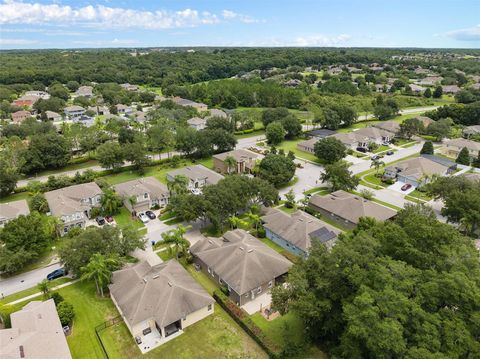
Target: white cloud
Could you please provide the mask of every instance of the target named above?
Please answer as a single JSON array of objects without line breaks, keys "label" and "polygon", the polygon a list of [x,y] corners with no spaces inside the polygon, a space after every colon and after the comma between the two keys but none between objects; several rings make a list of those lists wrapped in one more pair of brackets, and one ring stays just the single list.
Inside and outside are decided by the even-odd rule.
[{"label": "white cloud", "polygon": [[127,46],[139,44],[140,43],[136,40],[130,39],[120,39],[116,38],[112,40],[86,40],[84,41],[80,40],[76,41],[72,41],[73,44],[78,45],[91,46],[95,47],[104,46],[121,46],[119,45]]},{"label": "white cloud", "polygon": [[29,45],[33,44],[38,43],[38,41],[25,39],[10,39],[0,38],[0,45]]},{"label": "white cloud", "polygon": [[[5,0],[0,5],[0,24],[53,24],[57,25],[78,24],[89,26],[124,28],[165,29],[173,28],[192,27],[200,25],[213,24],[220,22],[220,18],[215,14],[206,11],[200,12],[193,9],[186,9],[178,11],[160,10],[148,11],[99,5],[90,5],[82,7],[75,7],[53,3],[49,4],[22,2],[11,0]],[[235,14],[234,18],[222,15],[222,19],[227,20],[236,19],[243,22],[248,22],[250,18],[245,15]]]},{"label": "white cloud", "polygon": [[316,46],[336,46],[341,45],[351,39],[351,35],[343,34],[331,36],[319,34],[316,35],[314,35],[296,38],[292,45],[297,46],[303,47]]},{"label": "white cloud", "polygon": [[222,15],[225,20],[237,20],[244,23],[256,23],[260,22],[260,21],[251,17],[247,15],[237,13],[233,11],[227,10],[222,10]]},{"label": "white cloud", "polygon": [[469,28],[467,28],[451,31],[446,33],[446,35],[457,40],[464,41],[480,41],[480,24]]}]

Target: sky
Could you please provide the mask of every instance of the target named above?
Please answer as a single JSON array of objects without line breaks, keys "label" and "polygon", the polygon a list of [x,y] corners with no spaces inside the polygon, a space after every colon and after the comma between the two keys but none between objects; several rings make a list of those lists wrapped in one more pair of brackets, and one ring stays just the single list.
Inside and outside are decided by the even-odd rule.
[{"label": "sky", "polygon": [[119,1],[107,0],[77,1],[58,1],[0,0],[0,49],[77,48],[197,46],[226,46],[371,47],[480,48],[480,0],[254,0],[151,0]]}]

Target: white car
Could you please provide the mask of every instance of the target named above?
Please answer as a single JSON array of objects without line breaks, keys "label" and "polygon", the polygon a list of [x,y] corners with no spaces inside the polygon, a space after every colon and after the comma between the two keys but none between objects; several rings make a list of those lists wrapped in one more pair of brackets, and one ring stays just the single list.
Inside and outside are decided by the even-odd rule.
[{"label": "white car", "polygon": [[197,188],[191,188],[191,190],[190,190],[192,194],[197,195],[201,194],[201,192],[202,194],[201,189]]},{"label": "white car", "polygon": [[144,223],[150,222],[149,221],[149,219],[146,214],[142,212],[143,213],[140,213],[137,215],[140,220]]}]

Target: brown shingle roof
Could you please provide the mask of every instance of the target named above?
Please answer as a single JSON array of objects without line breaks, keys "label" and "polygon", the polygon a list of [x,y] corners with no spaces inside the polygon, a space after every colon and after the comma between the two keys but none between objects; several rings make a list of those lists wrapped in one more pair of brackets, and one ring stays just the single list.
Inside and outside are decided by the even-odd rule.
[{"label": "brown shingle roof", "polygon": [[44,193],[52,215],[57,216],[68,215],[91,208],[91,205],[83,204],[82,199],[90,198],[103,193],[98,185],[94,182],[75,185]]},{"label": "brown shingle roof", "polygon": [[317,207],[334,214],[339,217],[356,224],[361,217],[372,217],[378,220],[386,220],[396,215],[396,211],[371,201],[350,193],[340,190],[324,196],[315,195],[310,198],[310,203]]},{"label": "brown shingle roof", "polygon": [[153,177],[146,177],[144,178],[136,179],[134,180],[118,184],[114,186],[115,191],[123,198],[128,198],[128,197],[141,195],[145,193],[148,193],[152,199],[158,199],[168,197],[169,193],[168,187]]},{"label": "brown shingle roof", "polygon": [[132,326],[154,317],[159,326],[164,327],[214,302],[214,300],[188,273],[176,260],[170,261],[152,266],[146,261],[124,269],[113,272],[112,283],[109,287],[111,294],[120,308],[127,322]]},{"label": "brown shingle roof", "polygon": [[238,294],[241,295],[262,285],[287,272],[292,263],[274,250],[263,243],[245,231],[237,228],[236,230],[225,233],[222,238],[204,238],[193,245],[190,250],[193,255],[197,257],[208,266],[232,289]]}]

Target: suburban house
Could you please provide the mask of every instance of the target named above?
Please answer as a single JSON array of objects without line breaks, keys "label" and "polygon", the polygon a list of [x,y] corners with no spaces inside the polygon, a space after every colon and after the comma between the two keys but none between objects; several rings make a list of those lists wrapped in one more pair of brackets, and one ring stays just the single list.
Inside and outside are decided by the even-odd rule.
[{"label": "suburban house", "polygon": [[214,312],[214,300],[203,288],[175,259],[160,264],[152,265],[147,260],[112,273],[112,283],[109,287],[111,298],[125,322],[128,329],[137,342],[142,354],[180,335],[189,326],[205,318]]},{"label": "suburban house", "polygon": [[41,99],[47,100],[50,98],[50,94],[47,93],[47,92],[39,90],[32,90],[30,91],[26,91],[24,95],[25,96],[33,96],[37,97]]},{"label": "suburban house", "polygon": [[380,145],[385,142],[389,142],[396,136],[391,132],[387,131],[373,127],[368,127],[366,128],[362,128],[356,131],[351,132],[347,133],[338,133],[331,136],[335,138],[341,142],[348,148],[356,149],[354,148],[359,147],[368,148],[369,143],[374,143]]},{"label": "suburban house", "polygon": [[169,191],[166,185],[163,184],[154,177],[146,177],[118,184],[114,186],[115,191],[119,194],[128,210],[134,214],[146,211],[155,206],[164,207],[168,204],[169,196]]},{"label": "suburban house", "polygon": [[[213,156],[214,169],[221,173],[251,173],[256,163],[256,161],[259,156],[255,153],[251,151],[243,149],[238,149],[231,151],[217,154]],[[229,157],[235,158],[236,164],[233,168],[229,168],[225,161]]]},{"label": "suburban house", "polygon": [[97,115],[109,115],[110,113],[110,111],[108,107],[106,106],[90,106],[89,105],[88,110],[92,111]]},{"label": "suburban house", "polygon": [[18,124],[22,123],[24,120],[30,117],[32,117],[32,115],[29,111],[21,110],[19,111],[17,111],[11,114],[12,120],[13,123]]},{"label": "suburban house", "polygon": [[414,84],[410,84],[408,85],[413,93],[417,94],[424,93],[426,89],[427,88]]},{"label": "suburban house", "polygon": [[469,154],[471,158],[477,158],[479,154],[480,148],[480,142],[478,142],[471,140],[460,138],[456,138],[458,139],[453,139],[445,141],[443,147],[441,148],[441,152],[448,157],[457,158],[459,153],[464,147],[468,149]]},{"label": "suburban house", "polygon": [[228,289],[230,298],[236,303],[241,306],[272,288],[276,282],[281,282],[292,265],[287,259],[244,230],[238,229],[226,232],[221,238],[202,238],[189,249],[194,258],[194,262],[203,272]]},{"label": "suburban house", "polygon": [[117,104],[116,106],[117,112],[120,116],[121,115],[127,116],[133,113],[133,109],[129,106],[127,106],[122,104]]},{"label": "suburban house", "polygon": [[129,115],[130,117],[131,118],[137,122],[142,123],[144,123],[145,122],[147,118],[147,114],[145,112],[141,111],[136,111],[134,112],[133,112]]},{"label": "suburban house", "polygon": [[463,136],[468,139],[469,138],[472,136],[480,135],[480,125],[471,125],[473,126],[468,126],[463,129]]},{"label": "suburban house", "polygon": [[188,185],[188,189],[193,193],[200,193],[201,188],[205,186],[215,184],[219,182],[224,177],[218,173],[201,165],[192,165],[194,166],[183,167],[167,173],[166,177],[168,181],[173,182],[176,176],[183,176],[187,177],[189,181]]},{"label": "suburban house", "polygon": [[443,77],[437,76],[428,76],[422,79],[417,82],[419,85],[426,86],[433,86],[438,84],[442,81]]},{"label": "suburban house", "polygon": [[81,97],[92,98],[93,96],[93,87],[91,86],[80,86],[77,90],[74,95],[74,97]]},{"label": "suburban house", "polygon": [[434,120],[426,116],[416,116],[415,118],[423,124],[424,128],[427,128],[431,123],[435,122]]},{"label": "suburban house", "polygon": [[224,111],[217,109],[212,109],[208,112],[210,112],[210,115],[206,117],[207,119],[210,118],[215,117],[228,118],[228,116]]},{"label": "suburban house", "polygon": [[13,101],[13,104],[18,107],[31,107],[36,102],[40,99],[40,97],[33,95],[24,95]]},{"label": "suburban house", "polygon": [[450,161],[438,158],[432,161],[433,156],[421,156],[396,163],[393,165],[386,167],[383,176],[384,178],[393,179],[408,184],[410,184],[415,187],[420,187],[431,181],[432,177],[448,175],[456,170],[456,164]]},{"label": "suburban house", "polygon": [[95,121],[94,117],[91,117],[86,115],[82,115],[78,117],[73,118],[73,122],[79,123],[87,127],[90,127],[94,125]]},{"label": "suburban house", "polygon": [[73,106],[69,106],[65,107],[64,112],[66,116],[69,120],[73,120],[80,117],[85,114],[85,110],[83,107],[76,105],[71,105]]},{"label": "suburban house", "polygon": [[383,121],[378,123],[373,124],[372,127],[385,131],[389,132],[395,135],[396,134],[400,131],[400,125],[398,122],[391,120],[387,121]]},{"label": "suburban house", "polygon": [[372,201],[368,200],[356,195],[340,190],[324,196],[314,195],[310,198],[309,207],[314,210],[318,211],[322,215],[333,220],[346,228],[353,228],[358,224],[360,217],[371,217],[377,220],[386,220],[396,216],[396,211]]},{"label": "suburban house", "polygon": [[59,114],[55,112],[51,111],[47,111],[45,112],[47,119],[47,120],[52,121],[58,121],[62,120],[62,116]]},{"label": "suburban house", "polygon": [[284,84],[285,86],[290,87],[299,87],[297,86],[301,85],[302,81],[298,79],[291,79],[287,81]]},{"label": "suburban house", "polygon": [[200,103],[195,102],[187,99],[184,99],[180,97],[174,97],[173,96],[172,101],[178,105],[183,106],[187,106],[192,107],[196,109],[201,112],[206,111],[208,110],[208,106],[206,104]]},{"label": "suburban house", "polygon": [[198,117],[194,117],[187,120],[187,124],[191,127],[198,131],[198,130],[202,130],[206,128],[207,120],[203,118]]},{"label": "suburban house", "polygon": [[45,197],[48,203],[51,215],[60,218],[63,222],[63,228],[59,231],[62,236],[75,227],[86,228],[87,219],[90,217],[90,212],[93,207],[99,207],[102,193],[100,187],[94,182],[75,185],[55,190],[45,193]]},{"label": "suburban house", "polygon": [[11,324],[11,328],[0,330],[0,358],[5,359],[18,359],[22,358],[29,359],[72,359],[67,342],[56,308],[53,298],[45,301],[32,301],[27,304],[20,310],[10,315]]},{"label": "suburban house", "polygon": [[480,184],[480,173],[467,173],[460,175],[462,176],[468,180],[472,182],[477,182],[477,180]]},{"label": "suburban house", "polygon": [[313,137],[309,139],[298,143],[297,146],[297,147],[299,150],[311,153],[314,153],[314,146],[320,139],[321,138]]},{"label": "suburban house", "polygon": [[307,136],[314,137],[321,139],[334,134],[337,132],[332,130],[326,129],[314,129],[316,130],[312,130],[306,133]]},{"label": "suburban house", "polygon": [[131,84],[127,83],[122,84],[120,86],[124,89],[128,91],[138,91],[139,87],[136,85]]},{"label": "suburban house", "polygon": [[298,210],[290,214],[275,208],[269,208],[266,213],[262,218],[263,227],[265,228],[266,236],[281,247],[296,255],[306,257],[312,245],[312,242],[317,241],[324,244],[330,248],[334,243],[340,231],[334,227],[301,210]]},{"label": "suburban house", "polygon": [[461,89],[456,85],[447,85],[442,87],[444,95],[445,94],[453,94],[453,95],[458,93]]},{"label": "suburban house", "polygon": [[28,215],[30,212],[28,204],[26,200],[20,200],[7,203],[0,203],[0,227],[2,227],[5,223],[18,217],[21,215]]}]

